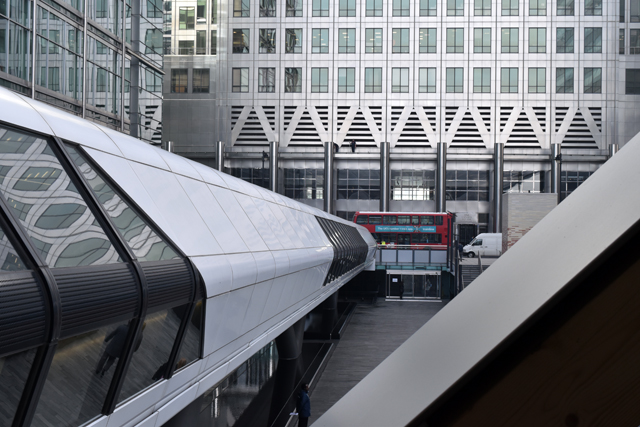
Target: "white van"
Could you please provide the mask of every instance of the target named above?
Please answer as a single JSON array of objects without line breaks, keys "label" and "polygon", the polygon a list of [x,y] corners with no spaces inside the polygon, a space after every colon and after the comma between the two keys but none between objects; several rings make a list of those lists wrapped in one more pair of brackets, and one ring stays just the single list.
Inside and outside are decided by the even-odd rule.
[{"label": "white van", "polygon": [[485,256],[500,256],[502,252],[502,233],[482,233],[477,236],[467,245],[463,247],[463,254],[471,258],[478,255]]}]

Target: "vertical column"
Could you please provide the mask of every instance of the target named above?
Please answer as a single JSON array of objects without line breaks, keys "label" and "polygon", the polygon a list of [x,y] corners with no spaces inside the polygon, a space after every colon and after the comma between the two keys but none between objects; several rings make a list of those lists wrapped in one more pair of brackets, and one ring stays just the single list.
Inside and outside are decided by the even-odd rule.
[{"label": "vertical column", "polygon": [[173,152],[174,150],[174,145],[173,141],[166,141],[165,146],[165,150],[169,152]]},{"label": "vertical column", "polygon": [[390,142],[382,142],[380,148],[380,212],[389,212],[390,194],[390,184],[389,180],[390,172]]},{"label": "vertical column", "polygon": [[269,154],[269,161],[270,165],[269,170],[269,189],[272,191],[277,193],[278,160],[278,145],[276,141],[270,141]]},{"label": "vertical column", "polygon": [[618,144],[609,144],[608,149],[609,149],[609,153],[608,157],[610,158],[614,156],[618,151]]},{"label": "vertical column", "polygon": [[[132,54],[130,62],[130,82],[129,101],[130,135],[139,139],[142,133],[141,128],[140,106],[139,93],[141,67],[140,60]],[[141,2],[137,1],[133,1],[131,5],[131,39],[132,51],[136,53],[140,52],[140,33],[141,11]]]},{"label": "vertical column", "polygon": [[447,148],[446,143],[440,141],[437,145],[437,162],[436,185],[436,212],[445,212],[446,210],[445,183],[446,171],[446,160]]},{"label": "vertical column", "polygon": [[224,172],[224,142],[222,141],[217,141],[216,144],[216,169],[221,172]]},{"label": "vertical column", "polygon": [[504,143],[500,142],[496,142],[494,146],[494,170],[493,215],[493,232],[498,233],[502,232],[502,218],[501,213],[502,204],[501,204],[503,176],[504,162]]},{"label": "vertical column", "polygon": [[325,171],[324,184],[324,210],[330,214],[334,214],[334,201],[332,189],[333,189],[334,165],[334,145],[332,141],[324,142],[324,167]]},{"label": "vertical column", "polygon": [[558,203],[562,200],[560,199],[561,195],[561,143],[552,143],[551,146],[551,178],[550,193],[556,193]]}]

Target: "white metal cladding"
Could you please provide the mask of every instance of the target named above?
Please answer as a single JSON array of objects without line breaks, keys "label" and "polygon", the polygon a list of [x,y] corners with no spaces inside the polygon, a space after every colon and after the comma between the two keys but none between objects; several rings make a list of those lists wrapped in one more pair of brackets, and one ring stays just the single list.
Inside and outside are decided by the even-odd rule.
[{"label": "white metal cladding", "polygon": [[[537,312],[618,239],[630,230],[640,219],[640,193],[635,188],[640,179],[640,170],[637,165],[640,154],[640,133],[590,178],[547,215],[499,259],[468,288],[448,304],[417,332],[313,424],[318,427],[386,425],[405,426],[450,388]],[[394,391],[390,402],[389,389]]]},{"label": "white metal cladding", "polygon": [[135,425],[140,422],[146,425],[160,425],[217,382],[325,299],[364,268],[364,264],[326,286],[322,286],[333,258],[333,248],[314,216],[327,218],[356,228],[370,247],[366,265],[372,261],[375,243],[368,232],[362,227],[151,146],[127,135],[115,132],[0,88],[0,119],[25,128],[56,136],[82,145],[89,155],[191,259],[202,275],[207,293],[204,339],[204,357],[169,380],[160,382],[116,410],[112,415],[98,419],[93,426]]}]

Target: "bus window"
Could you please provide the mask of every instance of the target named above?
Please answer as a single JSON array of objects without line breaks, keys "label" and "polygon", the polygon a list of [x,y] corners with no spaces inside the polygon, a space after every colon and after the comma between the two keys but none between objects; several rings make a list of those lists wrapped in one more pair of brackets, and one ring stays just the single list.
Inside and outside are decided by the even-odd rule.
[{"label": "bus window", "polygon": [[421,216],[421,225],[432,225],[434,224],[434,220],[433,216]]},{"label": "bus window", "polygon": [[419,225],[419,216],[412,216],[411,219],[411,224],[414,225]]},{"label": "bus window", "polygon": [[387,237],[387,244],[397,244],[397,234],[393,233],[392,233],[384,235]]},{"label": "bus window", "polygon": [[406,215],[399,215],[398,218],[398,224],[401,225],[409,225],[410,223],[410,216]]},{"label": "bus window", "polygon": [[371,233],[372,236],[377,243],[380,243],[381,242],[380,237],[377,233]]},{"label": "bus window", "polygon": [[412,235],[412,243],[417,244],[441,244],[441,234],[431,233],[416,233]]},{"label": "bus window", "polygon": [[369,224],[382,224],[382,217],[379,215],[373,215],[369,216]]},{"label": "bus window", "polygon": [[411,240],[413,244],[424,244],[427,242],[423,238],[425,235],[421,233],[416,233],[411,235]]},{"label": "bus window", "polygon": [[443,225],[443,216],[436,216],[435,221],[435,225]]},{"label": "bus window", "polygon": [[398,234],[398,245],[410,245],[411,235],[409,234]]},{"label": "bus window", "polygon": [[390,225],[394,225],[397,223],[397,219],[395,215],[387,215],[383,216],[383,224]]},{"label": "bus window", "polygon": [[368,216],[366,215],[359,215],[356,219],[356,223],[359,224],[367,224],[368,222]]}]

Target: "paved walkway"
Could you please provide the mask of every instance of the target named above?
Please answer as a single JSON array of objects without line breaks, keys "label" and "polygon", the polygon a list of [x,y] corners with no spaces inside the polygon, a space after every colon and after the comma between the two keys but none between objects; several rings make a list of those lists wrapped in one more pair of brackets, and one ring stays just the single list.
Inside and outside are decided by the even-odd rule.
[{"label": "paved walkway", "polygon": [[334,404],[441,309],[446,303],[433,301],[385,301],[379,298],[376,305],[358,305],[345,331],[310,397],[311,401],[312,415],[310,419],[310,425]]}]

